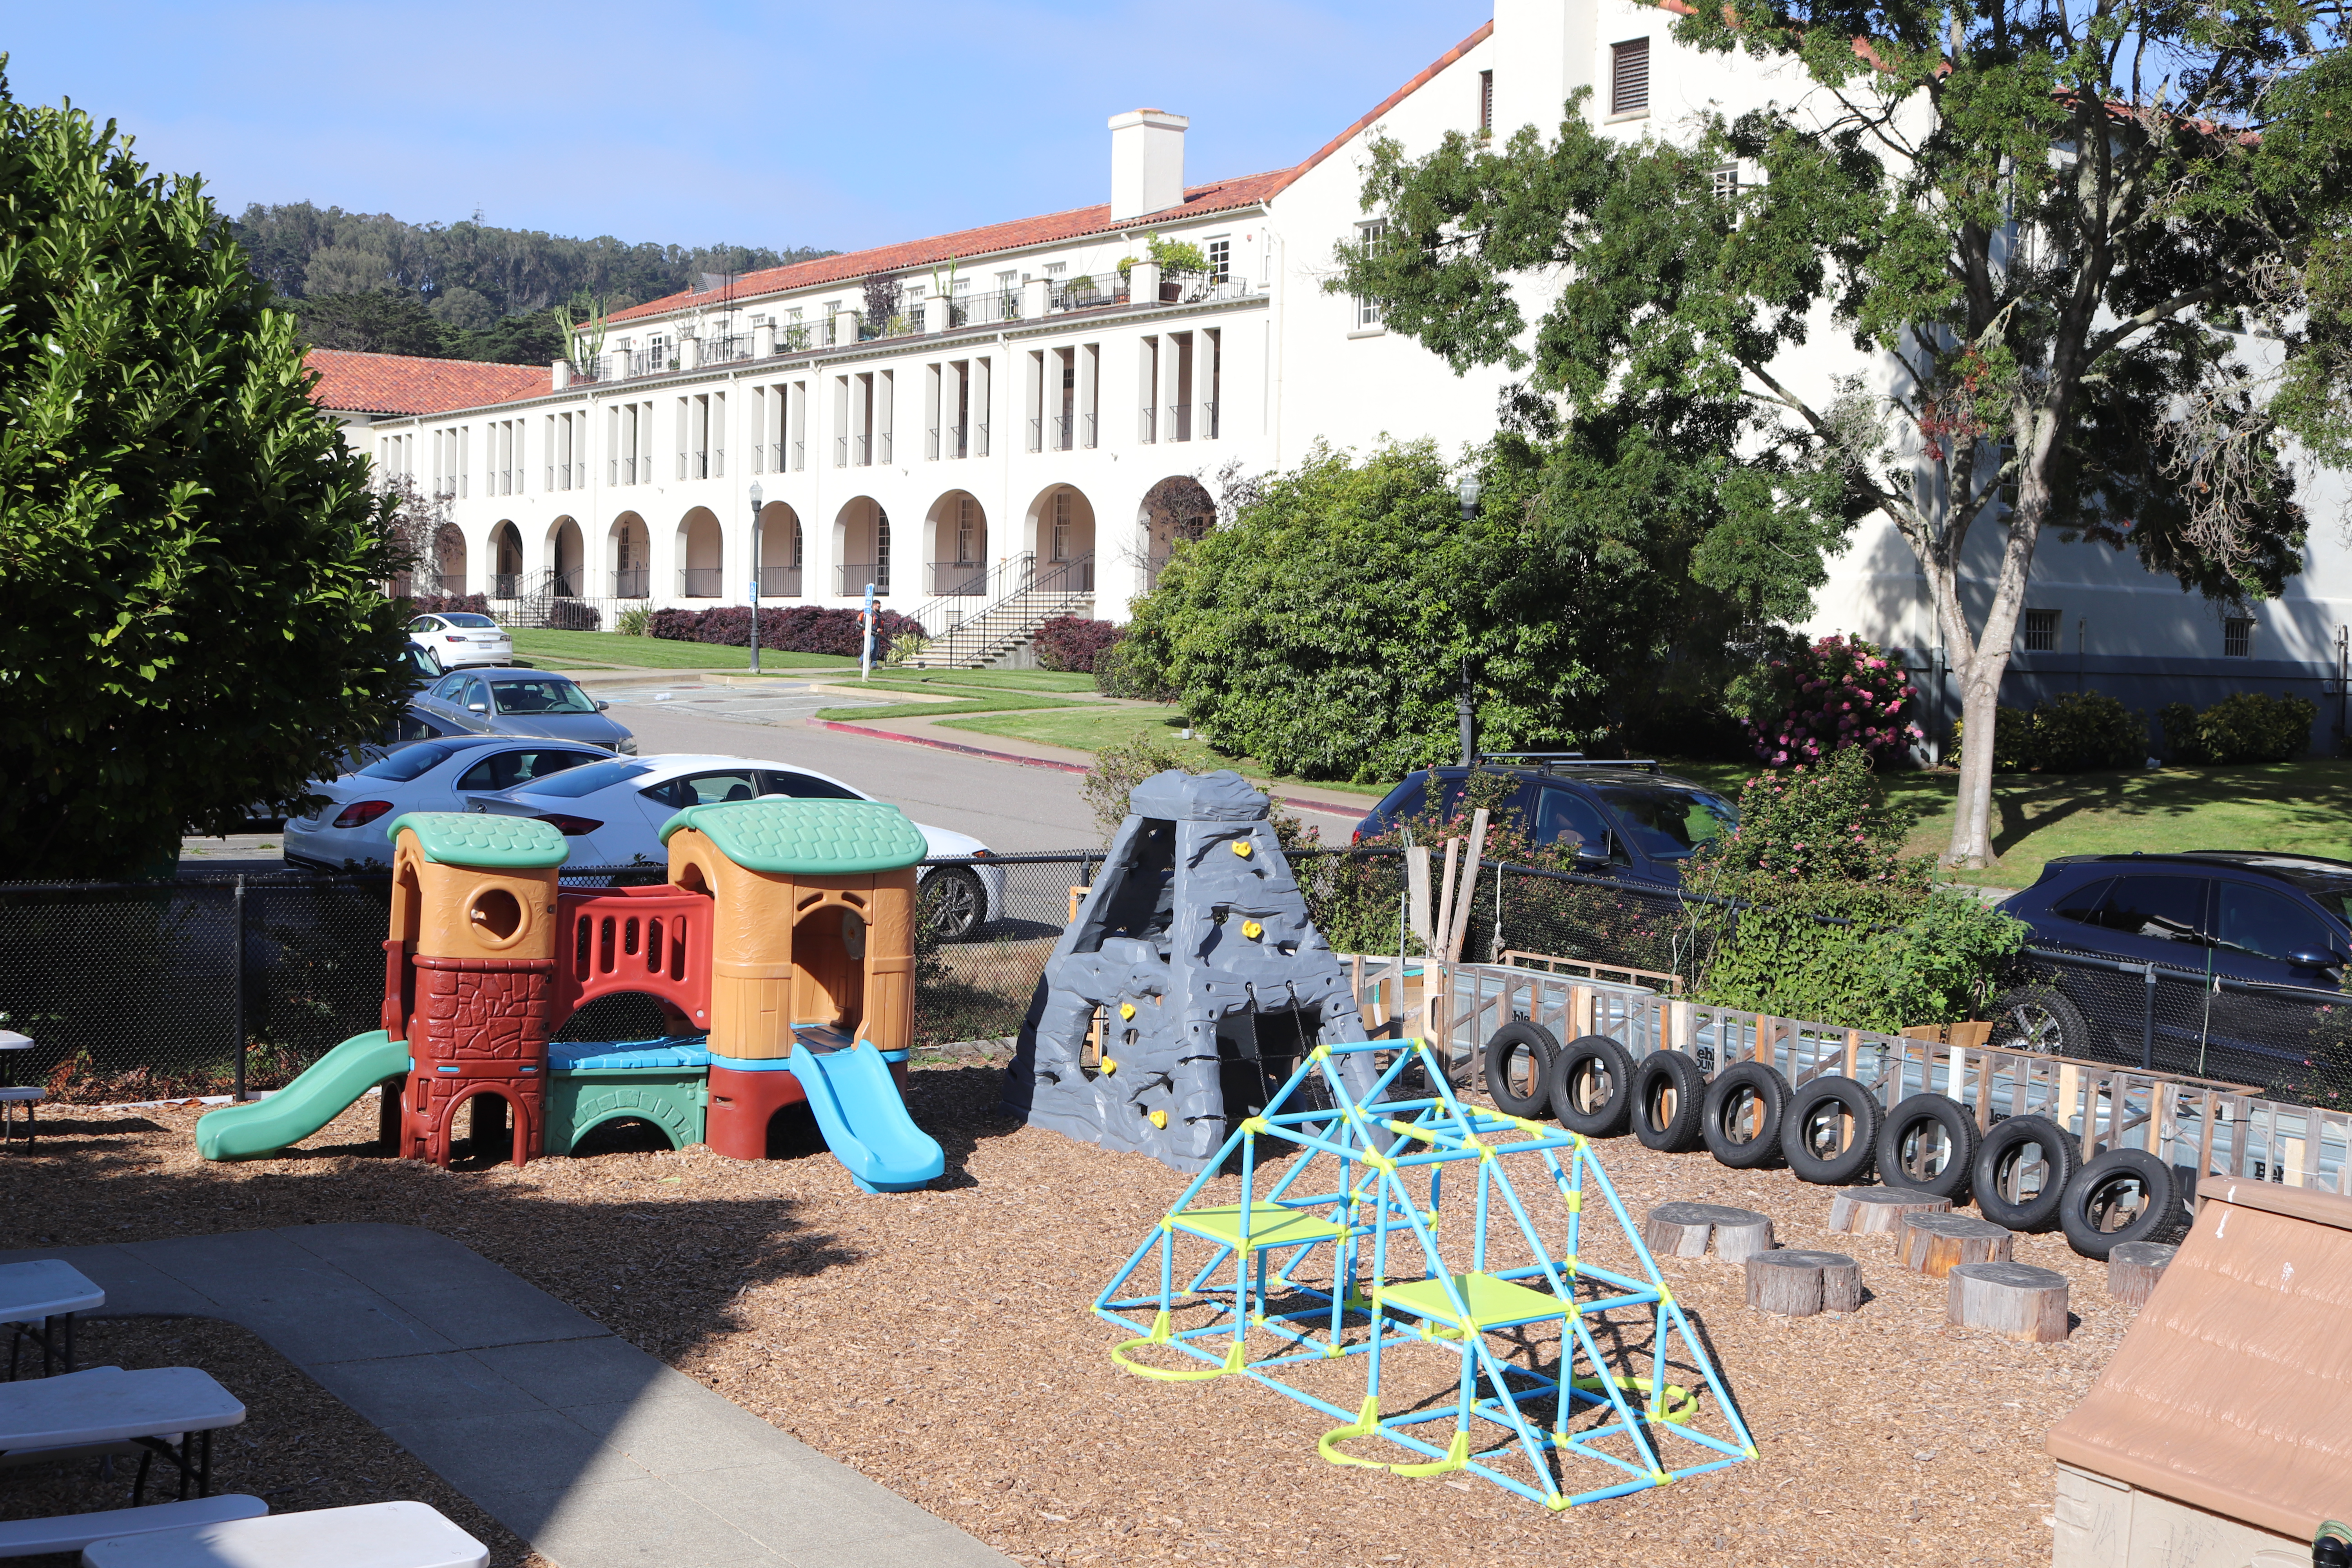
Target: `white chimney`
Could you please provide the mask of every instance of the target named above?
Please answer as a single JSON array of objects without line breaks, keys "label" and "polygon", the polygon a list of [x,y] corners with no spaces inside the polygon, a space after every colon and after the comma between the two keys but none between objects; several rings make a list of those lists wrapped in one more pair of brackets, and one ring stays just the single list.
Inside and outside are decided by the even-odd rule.
[{"label": "white chimney", "polygon": [[1110,218],[1117,222],[1180,206],[1184,199],[1183,144],[1189,119],[1155,109],[1140,109],[1110,118],[1112,161]]}]

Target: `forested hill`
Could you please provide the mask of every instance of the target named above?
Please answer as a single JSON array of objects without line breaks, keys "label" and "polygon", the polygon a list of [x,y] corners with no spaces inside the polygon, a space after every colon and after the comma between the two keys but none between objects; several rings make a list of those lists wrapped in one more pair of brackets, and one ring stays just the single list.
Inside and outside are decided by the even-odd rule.
[{"label": "forested hill", "polygon": [[537,363],[562,353],[551,308],[562,305],[618,309],[700,286],[702,273],[751,271],[834,253],[824,249],[629,244],[609,236],[582,239],[466,221],[449,225],[409,223],[390,216],[356,214],[305,203],[250,205],[230,226],[251,257],[254,268],[299,314],[306,336],[320,347]]}]

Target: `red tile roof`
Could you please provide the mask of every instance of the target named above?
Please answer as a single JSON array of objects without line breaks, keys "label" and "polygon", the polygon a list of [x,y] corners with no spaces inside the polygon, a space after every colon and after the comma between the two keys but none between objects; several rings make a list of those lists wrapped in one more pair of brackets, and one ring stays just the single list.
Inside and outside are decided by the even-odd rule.
[{"label": "red tile roof", "polygon": [[318,374],[310,395],[319,406],[336,411],[401,415],[433,414],[508,401],[547,393],[551,386],[551,367],[497,363],[312,348],[306,356],[306,366]]},{"label": "red tile roof", "polygon": [[[1113,224],[1108,203],[750,273],[738,279],[730,292],[736,300],[862,279],[871,274],[902,271],[989,254],[1185,218],[1267,202],[1491,35],[1492,22],[1484,25],[1300,164],[1291,168],[1188,188],[1181,206]],[[613,313],[615,322],[656,316],[719,300],[719,290],[683,292]]]}]

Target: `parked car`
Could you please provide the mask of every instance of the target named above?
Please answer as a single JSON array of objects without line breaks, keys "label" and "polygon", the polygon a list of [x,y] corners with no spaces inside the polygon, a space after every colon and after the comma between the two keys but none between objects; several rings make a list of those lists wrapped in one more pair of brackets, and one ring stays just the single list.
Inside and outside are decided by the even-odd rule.
[{"label": "parked car", "polygon": [[[1511,753],[1486,758],[1480,771],[1504,773],[1519,780],[1517,791],[1496,813],[1513,813],[1538,845],[1573,842],[1580,870],[1671,887],[1680,885],[1681,864],[1706,842],[1738,826],[1738,809],[1732,802],[1706,785],[1659,772],[1654,763],[1589,761],[1574,753]],[[1471,770],[1451,765],[1411,773],[1368,814],[1354,832],[1356,841],[1391,831],[1400,820],[1419,816],[1436,805],[1442,816],[1457,809]]]},{"label": "parked car", "polygon": [[504,666],[513,663],[514,650],[511,634],[487,615],[461,612],[420,614],[408,626],[410,637],[433,647],[445,669],[485,666]]},{"label": "parked car", "polygon": [[[2169,1064],[2191,1059],[2212,1076],[2262,1078],[2308,1055],[2308,1007],[2210,985],[2214,979],[2323,991],[2341,990],[2352,958],[2352,862],[2249,850],[2064,856],[2047,862],[2038,881],[1998,906],[2030,927],[2032,945],[2179,972],[2196,984],[2166,986],[2162,1006],[2142,997],[2143,978],[2099,967],[2052,964],[2044,975],[1995,1000],[1995,1045],[2135,1062],[2149,1048]],[[2173,997],[2194,997],[2193,1008],[2172,1004]]]},{"label": "parked car", "polygon": [[[667,754],[650,757],[615,758],[523,784],[479,802],[475,809],[549,820],[571,839],[571,864],[585,867],[620,867],[667,860],[658,830],[680,809],[695,805],[775,797],[866,800],[877,798],[823,773],[773,762],[718,755]],[[945,940],[961,940],[977,933],[1003,905],[1002,868],[983,863],[968,866],[926,867],[919,875],[921,907],[929,928]],[[969,836],[918,823],[932,857],[988,858],[993,852]]]},{"label": "parked car", "polygon": [[410,811],[457,812],[481,809],[480,802],[527,783],[612,757],[609,750],[572,742],[530,741],[512,737],[470,735],[396,744],[352,772],[312,786],[325,799],[315,810],[285,824],[283,854],[288,862],[330,868],[390,865],[393,847],[385,836],[389,821]]},{"label": "parked car", "polygon": [[488,733],[576,741],[624,754],[635,754],[637,744],[628,730],[604,715],[608,705],[591,697],[574,679],[558,673],[526,668],[456,670],[445,676],[414,700],[412,710],[450,733]]},{"label": "parked car", "polygon": [[431,684],[446,672],[446,667],[429,645],[412,637],[404,645],[399,658],[399,664],[408,676],[411,692]]}]

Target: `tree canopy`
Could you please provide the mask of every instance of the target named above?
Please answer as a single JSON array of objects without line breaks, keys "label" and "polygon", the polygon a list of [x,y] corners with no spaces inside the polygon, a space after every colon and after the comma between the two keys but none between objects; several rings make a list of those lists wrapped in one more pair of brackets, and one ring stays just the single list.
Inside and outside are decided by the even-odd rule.
[{"label": "tree canopy", "polygon": [[227,831],[258,806],[291,803],[352,743],[378,733],[404,700],[402,616],[375,586],[404,564],[365,466],[310,404],[300,343],[194,179],[159,176],[132,156],[128,142],[77,109],[25,107],[8,94],[0,55],[0,586],[11,608],[0,628],[0,830],[16,876],[85,878],[142,873],[170,864],[184,829]]},{"label": "tree canopy", "polygon": [[[1679,18],[1674,35],[1695,47],[1795,65],[1784,100],[1628,141],[1588,123],[1578,99],[1553,137],[1526,126],[1497,146],[1455,133],[1422,158],[1376,142],[1362,199],[1389,220],[1389,243],[1370,252],[1343,248],[1331,287],[1381,300],[1389,321],[1455,365],[1515,365],[1567,425],[1637,428],[1688,479],[1717,476],[1726,516],[1698,563],[1836,547],[1864,516],[1890,519],[1919,559],[1971,733],[1989,731],[2042,531],[2102,542],[2196,590],[2225,599],[2274,594],[2299,564],[2305,524],[2286,458],[2289,434],[2340,455],[2352,289],[2340,253],[2351,174],[2352,86],[2334,11],[2315,4],[2142,0],[1730,1]],[[1954,862],[1989,859],[1990,747],[1965,755]],[[1981,609],[1962,603],[1963,555],[1987,557],[1995,590]],[[1802,355],[1818,335],[1852,343],[1841,374]],[[1558,293],[1532,321],[1520,291],[1538,279]]]}]

